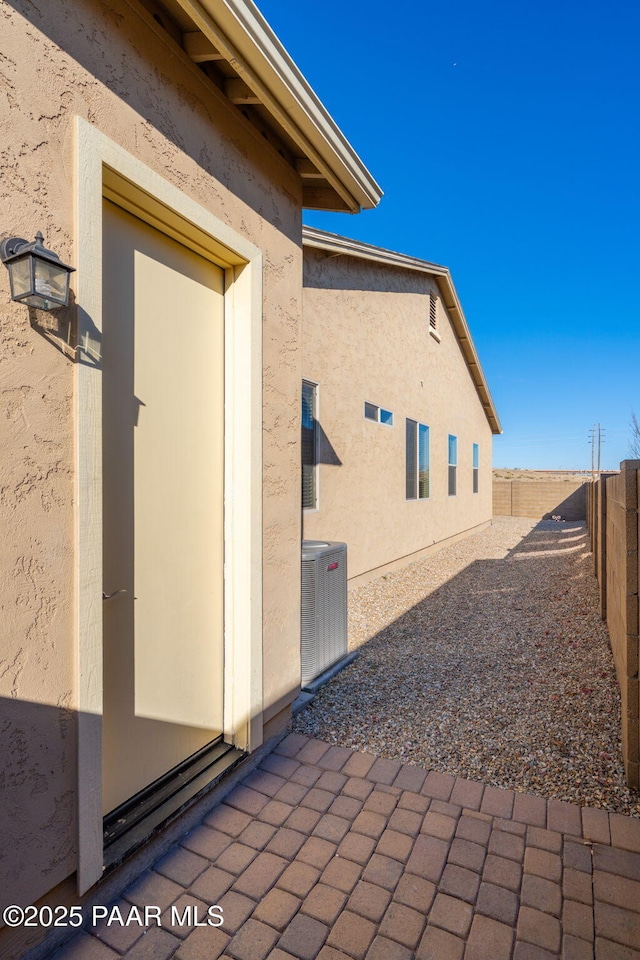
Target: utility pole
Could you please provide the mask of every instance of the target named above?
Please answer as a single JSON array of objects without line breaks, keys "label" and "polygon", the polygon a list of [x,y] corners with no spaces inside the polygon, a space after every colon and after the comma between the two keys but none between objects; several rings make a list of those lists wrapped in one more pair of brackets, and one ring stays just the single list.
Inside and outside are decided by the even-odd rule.
[{"label": "utility pole", "polygon": [[591,444],[591,473],[592,481],[600,477],[601,469],[601,449],[602,445],[605,441],[604,436],[605,431],[599,422],[593,426],[589,432],[589,436],[588,440]]},{"label": "utility pole", "polygon": [[597,457],[597,474],[599,479],[601,471],[601,444],[605,442],[604,437],[604,430],[602,429],[600,424],[598,424]]}]

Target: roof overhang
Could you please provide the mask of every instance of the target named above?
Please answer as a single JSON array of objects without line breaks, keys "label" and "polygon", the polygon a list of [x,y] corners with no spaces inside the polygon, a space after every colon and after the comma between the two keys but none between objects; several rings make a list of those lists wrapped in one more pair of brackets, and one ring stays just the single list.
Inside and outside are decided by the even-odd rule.
[{"label": "roof overhang", "polygon": [[343,255],[368,260],[385,265],[425,273],[435,278],[443,302],[447,310],[488,421],[494,434],[502,434],[502,428],[459,300],[448,268],[443,266],[313,228],[303,226],[303,246],[325,251],[332,256]]},{"label": "roof overhang", "polygon": [[180,10],[183,48],[194,62],[224,64],[222,87],[231,101],[244,110],[254,108],[266,111],[274,128],[292,148],[292,161],[303,181],[303,206],[308,208],[354,212],[375,207],[381,199],[382,191],[309,85],[267,23],[251,0],[159,0],[169,9]]}]

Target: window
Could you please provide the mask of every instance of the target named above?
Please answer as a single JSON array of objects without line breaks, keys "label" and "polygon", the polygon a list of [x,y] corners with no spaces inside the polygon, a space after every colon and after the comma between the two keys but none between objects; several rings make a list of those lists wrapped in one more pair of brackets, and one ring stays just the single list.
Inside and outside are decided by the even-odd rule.
[{"label": "window", "polygon": [[369,402],[365,401],[364,406],[364,418],[387,425],[393,426],[393,413],[376,405]]},{"label": "window", "polygon": [[473,442],[472,455],[473,477],[473,493],[478,493],[479,489],[479,444]]},{"label": "window", "polygon": [[302,507],[308,509],[315,509],[317,505],[317,422],[316,418],[317,396],[317,388],[314,384],[303,381],[302,390]]},{"label": "window", "polygon": [[406,499],[425,499],[429,497],[429,427],[408,418],[406,424]]},{"label": "window", "polygon": [[449,434],[448,441],[448,494],[452,496],[456,495],[457,489],[457,437]]}]

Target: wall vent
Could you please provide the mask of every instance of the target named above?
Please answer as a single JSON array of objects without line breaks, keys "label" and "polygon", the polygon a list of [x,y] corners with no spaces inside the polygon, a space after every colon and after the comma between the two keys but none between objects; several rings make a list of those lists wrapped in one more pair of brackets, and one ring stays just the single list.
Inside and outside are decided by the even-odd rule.
[{"label": "wall vent", "polygon": [[434,294],[430,294],[429,313],[430,326],[432,330],[437,330],[437,298]]},{"label": "wall vent", "polygon": [[301,663],[301,681],[303,686],[315,679],[348,653],[347,629],[347,548],[345,543],[320,541],[302,541]]}]

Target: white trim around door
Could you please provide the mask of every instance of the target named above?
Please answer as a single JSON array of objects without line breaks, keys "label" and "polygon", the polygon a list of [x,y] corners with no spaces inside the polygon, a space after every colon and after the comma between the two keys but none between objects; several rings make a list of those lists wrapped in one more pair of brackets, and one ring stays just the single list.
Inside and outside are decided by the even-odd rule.
[{"label": "white trim around door", "polygon": [[76,641],[78,672],[78,893],[83,894],[102,877],[103,868],[101,723],[102,711],[102,440],[101,334],[102,330],[102,201],[105,196],[220,266],[225,270],[224,318],[225,356],[224,435],[224,604],[224,737],[241,750],[252,751],[262,743],[262,255],[258,248],[79,116],[76,125],[76,150],[78,362],[76,368]]}]

